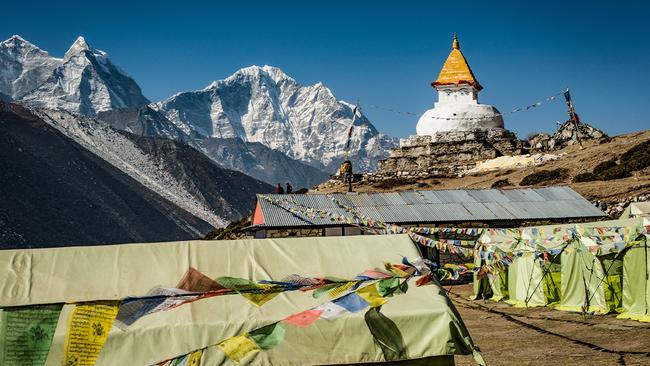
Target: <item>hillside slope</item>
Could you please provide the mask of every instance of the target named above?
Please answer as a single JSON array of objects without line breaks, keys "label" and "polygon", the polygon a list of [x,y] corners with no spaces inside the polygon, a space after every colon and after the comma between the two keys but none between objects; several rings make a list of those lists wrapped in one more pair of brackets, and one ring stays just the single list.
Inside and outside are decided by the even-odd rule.
[{"label": "hillside slope", "polygon": [[175,205],[138,182],[43,121],[28,110],[16,104],[0,103],[0,198],[0,248],[47,247],[51,246],[107,244],[112,243],[182,240],[195,238],[209,231],[213,226]]},{"label": "hillside slope", "polygon": [[[551,185],[568,185],[589,200],[598,200],[608,202],[616,202],[650,192],[650,169],[634,172],[631,177],[606,181],[598,181],[578,183],[572,182],[573,177],[580,173],[592,171],[595,166],[602,162],[617,158],[635,145],[650,140],[650,130],[620,135],[612,138],[608,142],[600,143],[593,141],[585,142],[582,148],[578,145],[573,145],[552,153],[560,156],[557,160],[547,162],[540,166],[506,170],[464,176],[457,178],[442,178],[419,180],[396,180],[377,185],[354,184],[354,191],[376,191],[418,189],[490,188],[494,183],[500,180],[508,180],[511,186],[518,186],[524,177],[532,173],[543,170],[566,169],[567,173],[563,178],[541,183],[540,186]],[[315,188],[320,192],[337,192],[344,191],[346,187],[342,184],[334,184],[330,182]]]}]

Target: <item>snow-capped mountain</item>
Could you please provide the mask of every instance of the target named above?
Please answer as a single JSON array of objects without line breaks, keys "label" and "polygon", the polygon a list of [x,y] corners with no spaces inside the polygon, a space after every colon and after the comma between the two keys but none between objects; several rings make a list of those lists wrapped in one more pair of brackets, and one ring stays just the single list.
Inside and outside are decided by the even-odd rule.
[{"label": "snow-capped mountain", "polygon": [[52,109],[61,109],[93,116],[98,112],[112,109],[145,105],[149,103],[134,80],[111,62],[105,52],[92,48],[83,37],[79,37],[65,54],[63,58],[54,57],[18,36],[14,36],[0,44],[0,93],[10,96],[15,100],[20,100],[33,106]]},{"label": "snow-capped mountain", "polygon": [[[337,100],[332,91],[320,83],[309,86],[303,86],[279,69],[271,66],[252,66],[240,70],[228,78],[214,82],[202,90],[180,93],[151,106],[163,113],[180,128],[187,133],[194,132],[216,138],[240,138],[245,141],[260,143],[284,153],[290,157],[330,171],[344,159],[347,137],[353,118],[353,105]],[[386,156],[389,148],[395,146],[395,140],[378,132],[365,116],[361,115],[355,120],[350,147],[350,156],[357,171],[373,169],[377,160]]]},{"label": "snow-capped mountain", "polygon": [[26,94],[44,83],[51,75],[53,70],[62,63],[62,60],[51,56],[46,52],[17,35],[15,35],[10,38],[0,43],[0,93],[15,99],[19,99]]},{"label": "snow-capped mountain", "polygon": [[[199,140],[206,138],[223,139],[240,139],[247,143],[258,143],[282,153],[293,159],[332,173],[344,159],[348,132],[353,120],[353,105],[336,99],[332,91],[320,83],[304,87],[279,69],[271,66],[253,66],[242,69],[226,79],[214,82],[202,90],[179,93],[166,100],[149,105],[135,81],[111,62],[106,53],[90,46],[83,37],[79,37],[61,59],[54,57],[18,36],[14,36],[0,44],[0,100],[14,100],[38,108],[64,110],[89,116],[125,109],[123,114],[112,115],[111,126],[145,136],[157,136],[175,139],[203,151]],[[378,160],[387,156],[390,148],[396,146],[396,140],[378,132],[366,117],[359,113],[354,123],[349,154],[356,172],[374,169]],[[257,169],[258,177],[275,180],[284,180],[288,175],[279,176]],[[231,162],[244,161],[231,154]],[[230,168],[246,171],[244,166]],[[222,158],[208,153],[213,159]],[[224,152],[224,148],[210,150]]]},{"label": "snow-capped mountain", "polygon": [[202,152],[222,167],[242,172],[252,177],[273,185],[289,181],[296,188],[304,187],[308,188],[323,182],[329,178],[328,174],[310,165],[291,158],[279,151],[270,148],[260,143],[246,142],[238,138],[220,138],[206,137],[192,130],[188,135],[158,111],[152,109],[148,106],[143,107],[119,109],[97,113],[96,117],[114,128],[142,136],[169,138],[189,145]]}]

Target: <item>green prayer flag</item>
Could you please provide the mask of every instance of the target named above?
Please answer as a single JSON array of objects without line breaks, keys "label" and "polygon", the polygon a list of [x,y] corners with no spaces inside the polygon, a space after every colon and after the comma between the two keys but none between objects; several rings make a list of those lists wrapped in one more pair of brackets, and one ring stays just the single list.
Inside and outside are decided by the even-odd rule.
[{"label": "green prayer flag", "polygon": [[397,291],[398,291],[400,287],[399,278],[392,277],[394,278],[383,279],[379,281],[378,286],[378,290],[380,295],[384,297],[388,297],[393,295]]},{"label": "green prayer flag", "polygon": [[404,342],[402,334],[396,324],[390,319],[380,312],[381,307],[376,307],[368,310],[365,314],[364,318],[369,330],[373,336],[375,342],[381,349],[386,361],[395,361],[408,359],[408,352]]},{"label": "green prayer flag", "polygon": [[313,295],[314,298],[318,298],[324,294],[335,288],[339,286],[341,284],[335,283],[331,283],[333,284],[327,284],[321,287],[314,290]]},{"label": "green prayer flag", "polygon": [[249,333],[249,337],[256,343],[258,347],[265,350],[270,349],[276,346],[281,343],[284,338],[285,330],[280,323],[274,323],[258,329],[253,331]]},{"label": "green prayer flag", "polygon": [[240,278],[230,277],[219,277],[215,281],[222,286],[234,290],[259,307],[279,294],[278,289],[276,285],[262,284],[258,284],[249,280]]},{"label": "green prayer flag", "polygon": [[7,308],[0,310],[0,365],[7,366],[41,366],[45,363],[51,344],[53,335],[57,325],[62,305],[48,305],[46,306],[35,306],[16,308]]}]

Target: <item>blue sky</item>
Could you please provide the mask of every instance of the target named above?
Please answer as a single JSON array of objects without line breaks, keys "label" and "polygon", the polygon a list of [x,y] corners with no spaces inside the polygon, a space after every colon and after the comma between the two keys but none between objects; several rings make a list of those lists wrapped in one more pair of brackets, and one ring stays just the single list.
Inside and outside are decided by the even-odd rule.
[{"label": "blue sky", "polygon": [[[112,60],[136,79],[149,99],[161,100],[176,92],[203,88],[212,81],[226,77],[241,67],[266,64],[279,67],[304,85],[323,81],[341,99],[360,102],[365,113],[380,131],[396,136],[406,136],[415,132],[416,116],[395,113],[384,109],[421,113],[433,104],[435,96],[429,84],[437,75],[450,50],[452,33],[458,32],[462,49],[484,89],[480,95],[480,102],[496,105],[504,114],[516,107],[528,105],[569,87],[582,120],[613,134],[650,128],[650,45],[648,25],[649,4],[643,1],[335,1],[164,1],[130,1],[55,1],[4,2],[0,32],[2,40],[16,33],[56,56],[61,56],[79,34],[85,36],[90,44],[109,53]],[[506,127],[515,131],[522,137],[533,131],[553,131],[556,122],[566,119],[564,102],[556,101],[528,111],[505,116]]]}]

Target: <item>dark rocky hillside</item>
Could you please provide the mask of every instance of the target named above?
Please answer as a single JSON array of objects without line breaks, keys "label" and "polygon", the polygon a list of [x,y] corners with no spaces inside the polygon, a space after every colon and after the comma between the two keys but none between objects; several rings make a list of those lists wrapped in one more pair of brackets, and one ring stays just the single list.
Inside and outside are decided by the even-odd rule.
[{"label": "dark rocky hillside", "polygon": [[222,168],[202,153],[191,147],[174,140],[162,138],[144,137],[122,131],[120,132],[134,142],[138,148],[154,160],[158,160],[163,169],[172,175],[177,181],[182,182],[185,188],[193,194],[201,196],[213,210],[225,218],[231,220],[239,219],[243,216],[249,214],[252,210],[256,193],[268,193],[273,192],[274,187],[240,172]]},{"label": "dark rocky hillside", "polygon": [[196,238],[212,229],[210,225],[185,211],[145,187],[116,168],[84,148],[34,115],[28,110],[16,104],[0,103],[0,195],[0,248],[18,248],[177,240]]}]

